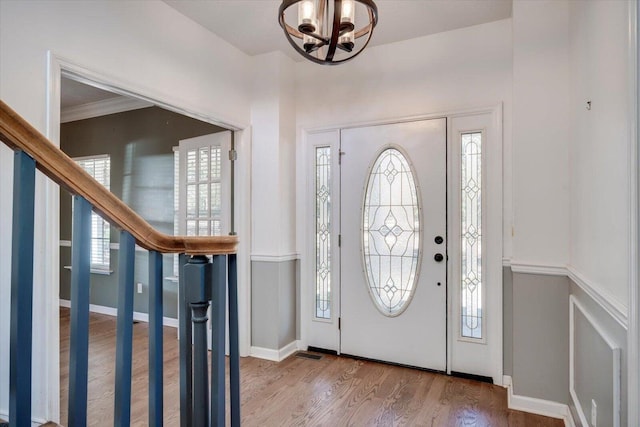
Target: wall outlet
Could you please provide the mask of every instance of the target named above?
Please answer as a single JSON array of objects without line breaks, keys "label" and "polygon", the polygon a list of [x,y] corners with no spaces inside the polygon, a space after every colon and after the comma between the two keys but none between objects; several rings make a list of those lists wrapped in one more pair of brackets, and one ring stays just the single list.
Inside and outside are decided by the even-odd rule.
[{"label": "wall outlet", "polygon": [[593,427],[597,427],[597,405],[595,400],[593,398],[591,401],[591,426]]},{"label": "wall outlet", "polygon": [[143,284],[141,283],[137,283],[137,293],[140,294],[143,292]]}]

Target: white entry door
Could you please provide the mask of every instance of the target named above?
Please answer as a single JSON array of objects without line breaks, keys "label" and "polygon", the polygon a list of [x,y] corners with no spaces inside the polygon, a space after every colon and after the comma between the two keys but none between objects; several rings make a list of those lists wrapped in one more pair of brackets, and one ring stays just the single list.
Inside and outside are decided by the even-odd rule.
[{"label": "white entry door", "polygon": [[341,306],[340,351],[344,354],[442,371],[446,370],[447,256],[446,250],[446,118],[341,130],[340,270]]}]

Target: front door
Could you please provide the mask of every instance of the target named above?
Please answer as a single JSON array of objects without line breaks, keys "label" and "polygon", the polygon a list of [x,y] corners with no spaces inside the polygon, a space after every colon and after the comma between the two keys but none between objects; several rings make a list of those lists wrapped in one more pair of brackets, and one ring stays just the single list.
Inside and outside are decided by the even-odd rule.
[{"label": "front door", "polygon": [[446,223],[446,118],[391,124],[341,130],[340,270],[341,302],[340,352],[344,354],[442,371],[446,370],[447,257]]}]

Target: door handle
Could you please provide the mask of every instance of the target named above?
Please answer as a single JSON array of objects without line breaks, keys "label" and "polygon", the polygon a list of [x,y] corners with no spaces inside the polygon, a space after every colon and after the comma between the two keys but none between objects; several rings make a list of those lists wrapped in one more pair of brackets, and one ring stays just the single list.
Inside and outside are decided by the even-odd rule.
[{"label": "door handle", "polygon": [[441,253],[436,253],[434,256],[434,260],[437,262],[441,262],[443,261],[444,257]]}]

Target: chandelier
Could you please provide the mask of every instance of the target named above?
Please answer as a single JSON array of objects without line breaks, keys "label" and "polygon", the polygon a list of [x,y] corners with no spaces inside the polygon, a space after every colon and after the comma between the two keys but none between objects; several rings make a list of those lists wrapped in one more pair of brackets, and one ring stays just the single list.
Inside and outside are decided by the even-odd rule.
[{"label": "chandelier", "polygon": [[378,18],[378,10],[373,0],[283,0],[279,9],[279,22],[288,40],[297,52],[307,59],[319,64],[334,65],[350,60],[359,54],[367,46]]}]

